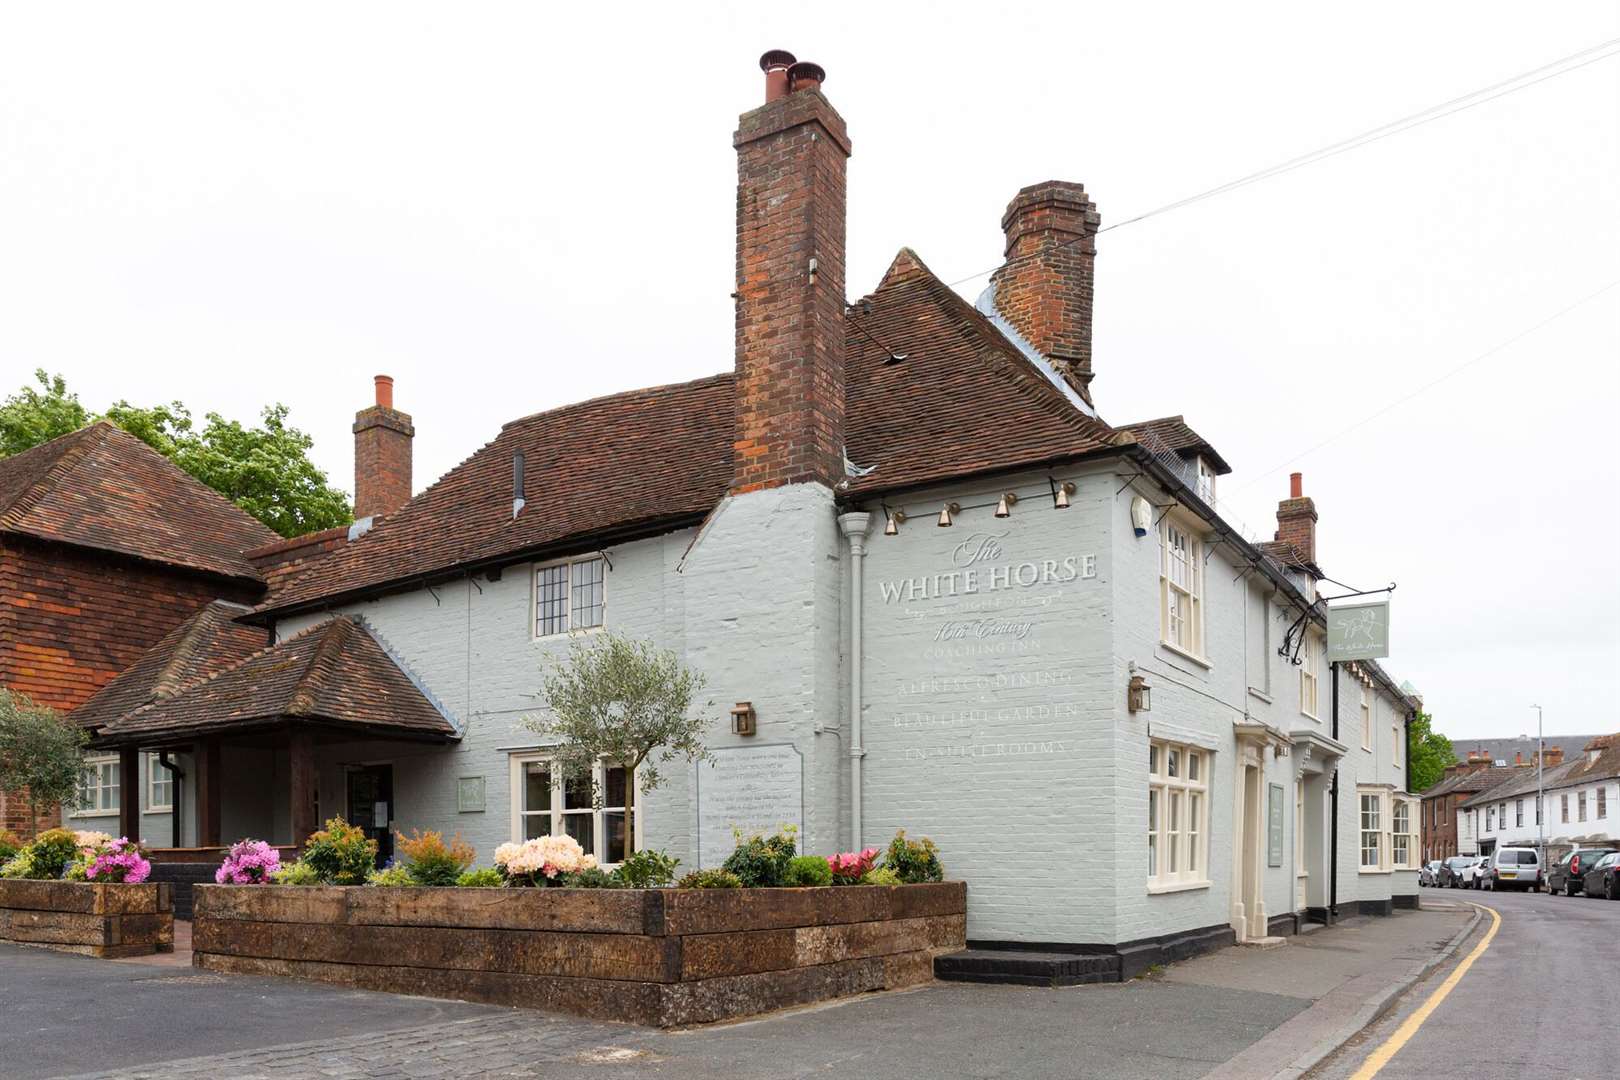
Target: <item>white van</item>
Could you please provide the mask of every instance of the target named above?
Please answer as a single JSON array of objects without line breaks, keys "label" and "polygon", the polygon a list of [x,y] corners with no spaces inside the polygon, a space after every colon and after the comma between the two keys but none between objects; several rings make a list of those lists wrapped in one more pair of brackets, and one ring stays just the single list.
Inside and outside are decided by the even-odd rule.
[{"label": "white van", "polygon": [[1490,870],[1481,875],[1481,886],[1489,890],[1515,888],[1530,891],[1539,891],[1543,878],[1542,869],[1537,851],[1530,847],[1504,847],[1495,851]]}]

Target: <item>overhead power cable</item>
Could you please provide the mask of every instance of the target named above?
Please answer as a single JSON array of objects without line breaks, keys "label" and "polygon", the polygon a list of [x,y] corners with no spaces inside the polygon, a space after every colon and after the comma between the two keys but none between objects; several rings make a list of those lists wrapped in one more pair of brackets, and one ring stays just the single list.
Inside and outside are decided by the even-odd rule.
[{"label": "overhead power cable", "polygon": [[[1151,218],[1321,161],[1486,103],[1593,64],[1620,55],[1620,38],[1614,38],[1495,83],[1273,165],[1099,229],[1097,235]],[[1049,253],[1051,249],[1044,249],[948,282],[951,287],[983,277],[1017,261]],[[1068,246],[1084,238],[1079,236],[1058,247]]]},{"label": "overhead power cable", "polygon": [[1620,279],[1616,279],[1560,309],[1509,338],[1461,363],[1355,422],[1260,473],[1233,490],[1243,491],[1276,472],[1351,433],[1461,373],[1465,370],[1495,355],[1620,285]]}]

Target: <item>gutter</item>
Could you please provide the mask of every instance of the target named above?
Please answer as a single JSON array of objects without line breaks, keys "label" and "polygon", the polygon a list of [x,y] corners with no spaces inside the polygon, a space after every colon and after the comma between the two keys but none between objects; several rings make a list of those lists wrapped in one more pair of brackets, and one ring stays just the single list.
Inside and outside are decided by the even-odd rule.
[{"label": "gutter", "polygon": [[[1328,914],[1330,919],[1337,917],[1338,854],[1339,842],[1339,786],[1340,768],[1335,767],[1331,792],[1330,873],[1329,875],[1330,889],[1328,900]],[[1332,683],[1331,698],[1331,713],[1332,735],[1335,740],[1339,741],[1339,688],[1338,661],[1330,662],[1330,675]]]},{"label": "gutter", "polygon": [[185,772],[179,768],[177,763],[169,757],[170,751],[165,749],[159,751],[157,755],[158,762],[170,772],[172,778],[171,817],[172,846],[176,848],[182,847],[183,795]]}]

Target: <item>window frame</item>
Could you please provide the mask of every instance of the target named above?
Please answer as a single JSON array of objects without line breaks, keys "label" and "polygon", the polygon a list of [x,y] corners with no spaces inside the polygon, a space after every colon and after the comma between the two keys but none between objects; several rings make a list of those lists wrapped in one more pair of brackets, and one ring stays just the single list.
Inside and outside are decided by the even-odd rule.
[{"label": "window frame", "polygon": [[[145,798],[145,812],[157,814],[174,812],[173,793],[176,776],[160,762],[157,752],[149,752],[144,755],[146,775],[143,790]],[[159,786],[165,787],[169,790],[167,802],[158,802],[155,793]]]},{"label": "window frame", "polygon": [[[1386,841],[1388,834],[1388,816],[1385,805],[1387,793],[1381,790],[1358,789],[1358,871],[1365,873],[1379,873],[1388,869],[1389,845]],[[1371,800],[1371,817],[1369,820],[1369,800]],[[1373,862],[1368,862],[1369,852],[1373,857]]]},{"label": "window frame", "polygon": [[[87,755],[83,760],[84,767],[78,788],[79,804],[69,816],[73,817],[99,817],[115,815],[121,813],[123,782],[121,775],[120,756],[116,754]],[[116,792],[109,807],[101,804],[105,801],[105,793],[110,790]],[[96,797],[89,806],[85,806],[85,793],[94,790]],[[115,782],[107,783],[106,779],[109,774],[105,771],[109,766]],[[95,784],[87,784],[86,780],[94,774]]]},{"label": "window frame", "polygon": [[[1417,850],[1418,838],[1414,825],[1413,805],[1417,800],[1395,795],[1391,798],[1390,833],[1390,853],[1392,870],[1415,870],[1420,865],[1412,859]],[[1405,817],[1404,828],[1401,828],[1400,811],[1404,811]],[[1404,847],[1404,857],[1399,853]]]},{"label": "window frame", "polygon": [[1304,659],[1300,667],[1300,710],[1303,715],[1320,722],[1320,686],[1319,647],[1316,635],[1308,627],[1304,632],[1302,647]]},{"label": "window frame", "polygon": [[1375,710],[1369,687],[1364,683],[1360,683],[1360,700],[1359,709],[1361,721],[1362,737],[1362,747],[1364,751],[1372,752],[1374,748],[1373,726],[1375,721]]},{"label": "window frame", "polygon": [[1200,455],[1196,458],[1195,481],[1195,489],[1200,498],[1211,508],[1215,508],[1217,500],[1217,474],[1213,466],[1207,459]]},{"label": "window frame", "polygon": [[[609,869],[620,864],[604,859],[608,836],[606,818],[611,813],[629,813],[631,825],[627,831],[625,855],[642,849],[642,820],[645,808],[643,794],[638,786],[634,788],[633,801],[629,807],[609,806],[570,809],[565,805],[564,786],[560,772],[555,767],[556,754],[548,750],[509,754],[510,836],[513,843],[522,844],[526,838],[525,819],[545,814],[550,818],[548,835],[570,835],[564,826],[566,817],[590,814],[592,821],[592,844],[588,851],[596,856],[600,865]],[[525,809],[527,767],[532,764],[547,765],[551,805],[549,809],[532,811]],[[593,767],[593,780],[599,785],[605,785],[607,764],[599,760]],[[628,796],[638,780],[632,771],[626,778]]]},{"label": "window frame", "polygon": [[[1209,826],[1212,791],[1211,774],[1215,752],[1206,748],[1162,739],[1149,739],[1147,815],[1149,863],[1146,886],[1149,894],[1211,887],[1209,868]],[[1179,776],[1169,775],[1173,753],[1179,763]],[[1198,777],[1187,776],[1196,760]],[[1170,810],[1173,803],[1178,808],[1172,822]],[[1171,871],[1172,861],[1178,868]]]},{"label": "window frame", "polygon": [[1515,800],[1515,828],[1522,828],[1524,824],[1524,811],[1525,801],[1522,797]]},{"label": "window frame", "polygon": [[1392,738],[1392,766],[1399,768],[1402,764],[1403,747],[1405,742],[1403,717],[1397,709],[1393,714],[1390,727]]},{"label": "window frame", "polygon": [[1587,822],[1587,792],[1583,789],[1576,792],[1577,819],[1578,824]]},{"label": "window frame", "polygon": [[[1201,536],[1183,519],[1167,513],[1160,523],[1158,531],[1160,548],[1159,576],[1160,640],[1162,646],[1194,660],[1207,667],[1204,602],[1206,589],[1205,545]],[[1172,632],[1171,599],[1173,595],[1186,598],[1188,611],[1179,624],[1185,628],[1185,640],[1178,640]],[[1172,533],[1180,536],[1184,543],[1182,561],[1186,569],[1185,584],[1177,584],[1172,573]]]},{"label": "window frame", "polygon": [[1567,792],[1560,794],[1560,799],[1561,817],[1560,824],[1566,824],[1570,822],[1569,813],[1569,797]]},{"label": "window frame", "polygon": [[1595,819],[1600,821],[1607,818],[1607,784],[1603,784],[1596,787],[1595,810],[1594,815]]},{"label": "window frame", "polygon": [[[534,564],[530,576],[531,595],[530,608],[531,615],[530,630],[532,641],[551,640],[576,634],[588,634],[606,628],[609,568],[605,553],[598,551]],[[582,626],[575,626],[575,592],[578,587],[575,566],[599,563],[601,567],[600,596],[599,603],[591,606],[599,609],[600,616],[597,622]],[[542,591],[550,585],[542,585],[542,575],[559,568],[563,569],[560,617],[563,624],[560,629],[548,630],[541,629],[550,616],[541,615]]]}]

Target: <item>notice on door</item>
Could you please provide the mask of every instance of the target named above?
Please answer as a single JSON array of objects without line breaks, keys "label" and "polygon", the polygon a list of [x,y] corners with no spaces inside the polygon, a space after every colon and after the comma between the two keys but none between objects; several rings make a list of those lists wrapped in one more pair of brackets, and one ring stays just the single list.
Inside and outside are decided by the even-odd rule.
[{"label": "notice on door", "polygon": [[698,765],[697,794],[700,868],[718,868],[732,852],[736,843],[734,833],[774,832],[788,825],[799,829],[799,843],[803,845],[803,762],[799,751],[789,744],[711,749],[713,760]]}]

